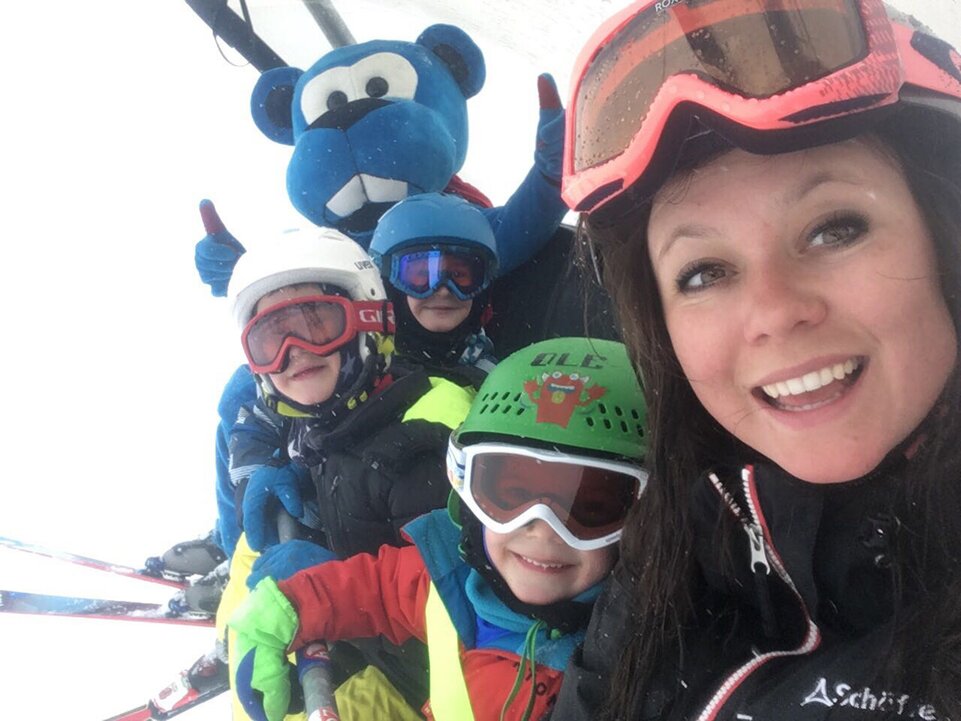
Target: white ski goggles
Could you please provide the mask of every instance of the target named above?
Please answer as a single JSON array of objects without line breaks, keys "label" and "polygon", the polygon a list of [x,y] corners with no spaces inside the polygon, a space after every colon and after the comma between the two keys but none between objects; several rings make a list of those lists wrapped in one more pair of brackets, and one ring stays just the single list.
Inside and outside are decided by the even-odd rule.
[{"label": "white ski goggles", "polygon": [[617,542],[621,535],[628,511],[644,489],[649,475],[641,468],[632,464],[502,443],[481,443],[461,447],[452,436],[448,444],[447,467],[449,480],[459,496],[486,527],[497,533],[509,533],[536,519],[544,520],[571,548],[586,551],[599,549]]}]

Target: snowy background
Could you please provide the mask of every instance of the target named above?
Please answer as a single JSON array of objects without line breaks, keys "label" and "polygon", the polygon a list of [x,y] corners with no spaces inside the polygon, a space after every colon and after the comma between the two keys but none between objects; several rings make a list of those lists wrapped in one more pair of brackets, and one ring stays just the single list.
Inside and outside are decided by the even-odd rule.
[{"label": "snowy background", "polygon": [[[214,201],[228,228],[249,248],[277,229],[305,223],[287,201],[283,178],[291,149],[264,139],[249,118],[249,95],[258,73],[225,47],[226,60],[206,27],[182,0],[144,1],[16,3],[0,51],[7,102],[0,147],[4,196],[5,259],[0,263],[0,299],[5,337],[0,362],[5,406],[0,534],[135,566],[179,541],[206,534],[214,522],[213,442],[219,391],[243,357],[223,299],[212,298],[193,267],[193,246],[203,235],[196,205],[206,196]],[[530,166],[537,113],[536,75],[552,71],[565,98],[573,59],[591,30],[627,0],[396,0],[392,3],[351,0],[337,5],[358,42],[378,37],[411,40],[431,22],[455,22],[468,30],[485,53],[489,72],[484,90],[469,102],[472,141],[462,177],[484,190],[496,203],[503,202]],[[145,701],[212,645],[213,631],[171,626],[0,615],[0,718],[100,720]],[[164,602],[168,589],[0,550],[0,588]],[[299,49],[286,60],[304,67],[329,48],[297,0],[258,0],[285,33],[281,44]],[[957,0],[903,0],[900,4],[961,47],[961,12]],[[225,698],[183,716],[188,721],[229,718]]]}]

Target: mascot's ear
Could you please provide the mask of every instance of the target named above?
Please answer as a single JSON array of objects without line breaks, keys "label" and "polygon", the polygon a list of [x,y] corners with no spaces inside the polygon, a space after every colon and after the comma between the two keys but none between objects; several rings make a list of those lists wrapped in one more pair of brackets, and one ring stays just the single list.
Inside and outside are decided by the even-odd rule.
[{"label": "mascot's ear", "polygon": [[255,124],[267,137],[276,142],[288,145],[294,145],[292,117],[292,104],[296,83],[304,71],[290,67],[270,69],[262,74],[253,91],[251,99],[251,111]]},{"label": "mascot's ear", "polygon": [[424,46],[436,55],[448,66],[465,97],[469,98],[477,94],[483,87],[486,75],[485,63],[482,52],[466,32],[455,26],[443,24],[429,26],[418,38],[416,43]]}]

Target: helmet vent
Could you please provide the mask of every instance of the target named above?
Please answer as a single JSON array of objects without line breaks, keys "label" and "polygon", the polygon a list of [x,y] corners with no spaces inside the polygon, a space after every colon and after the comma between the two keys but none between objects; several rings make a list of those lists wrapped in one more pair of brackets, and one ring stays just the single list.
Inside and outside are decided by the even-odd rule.
[{"label": "helmet vent", "polygon": [[480,414],[492,414],[499,413],[503,415],[507,415],[512,413],[516,416],[520,416],[527,410],[521,402],[522,397],[521,393],[512,393],[509,391],[502,392],[491,392],[485,393],[479,398],[483,403],[478,412]]}]

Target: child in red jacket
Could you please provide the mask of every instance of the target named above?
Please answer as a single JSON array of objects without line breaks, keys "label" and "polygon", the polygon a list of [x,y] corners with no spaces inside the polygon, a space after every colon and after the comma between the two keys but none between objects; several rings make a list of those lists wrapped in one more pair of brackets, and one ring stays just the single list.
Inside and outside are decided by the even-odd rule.
[{"label": "child in red jacket", "polygon": [[280,583],[265,578],[231,620],[242,658],[235,683],[252,716],[277,721],[287,712],[290,690],[286,655],[310,642],[381,636],[397,644],[414,637],[428,642],[431,699],[422,711],[429,719],[539,719],[551,709],[567,661],[583,635],[595,600],[616,559],[616,546],[626,514],[644,486],[644,400],[622,344],[607,341],[563,338],[533,344],[502,361],[484,382],[465,421],[450,437],[447,470],[454,489],[449,509],[435,511],[409,523],[405,530],[413,545],[403,548],[382,547],[377,557],[366,554],[309,568]]}]

